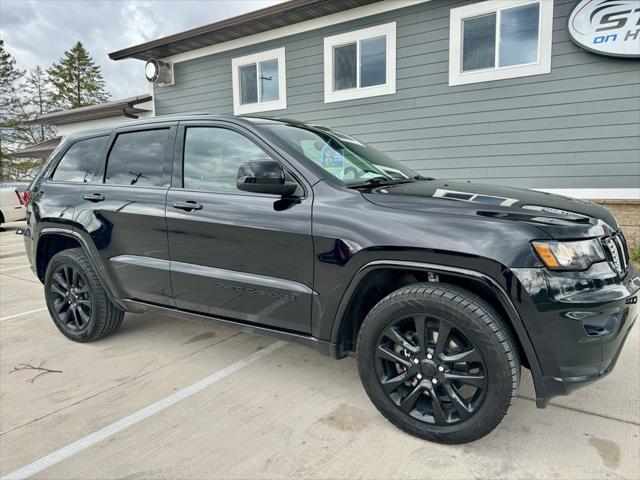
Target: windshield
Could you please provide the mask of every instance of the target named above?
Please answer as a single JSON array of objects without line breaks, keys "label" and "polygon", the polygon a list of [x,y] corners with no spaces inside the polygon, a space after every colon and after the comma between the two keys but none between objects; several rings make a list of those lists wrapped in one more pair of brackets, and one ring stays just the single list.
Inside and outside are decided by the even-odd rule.
[{"label": "windshield", "polygon": [[341,181],[347,186],[369,182],[379,179],[383,181],[405,180],[419,178],[418,174],[374,148],[366,145],[345,134],[322,127],[310,127],[294,125],[279,124],[267,126],[286,146],[310,160]]}]

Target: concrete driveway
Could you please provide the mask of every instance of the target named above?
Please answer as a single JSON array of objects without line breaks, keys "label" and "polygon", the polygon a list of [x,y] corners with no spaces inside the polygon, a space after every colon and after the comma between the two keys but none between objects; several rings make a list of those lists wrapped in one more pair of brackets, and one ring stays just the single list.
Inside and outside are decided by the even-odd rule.
[{"label": "concrete driveway", "polygon": [[[640,342],[637,325],[632,332],[615,371],[609,377],[566,398],[557,399],[545,410],[536,410],[531,379],[525,371],[519,395],[501,426],[482,440],[463,446],[441,446],[408,436],[391,425],[372,406],[361,387],[353,358],[335,362],[301,346],[279,342],[198,321],[185,321],[155,314],[127,315],[122,328],[109,338],[90,344],[75,344],[58,333],[45,308],[42,286],[28,267],[21,238],[13,234],[18,224],[9,224],[0,236],[0,476],[10,478],[215,478],[431,478],[640,478]],[[42,370],[18,369],[23,364],[55,370],[36,377]]]}]

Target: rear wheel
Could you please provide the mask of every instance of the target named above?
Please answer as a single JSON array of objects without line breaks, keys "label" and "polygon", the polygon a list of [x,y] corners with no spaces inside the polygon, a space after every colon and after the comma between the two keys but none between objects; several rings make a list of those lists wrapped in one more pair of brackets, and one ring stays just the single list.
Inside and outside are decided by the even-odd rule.
[{"label": "rear wheel", "polygon": [[470,292],[445,284],[418,284],[397,290],[378,303],[367,316],[360,331],[357,347],[358,368],[365,390],[376,407],[394,424],[406,432],[425,439],[442,443],[466,443],[480,438],[495,428],[505,415],[518,386],[520,367],[517,351],[506,327],[492,308]]},{"label": "rear wheel", "polygon": [[45,276],[45,295],[48,309],[57,328],[66,336],[72,340],[79,342],[87,342],[97,340],[113,333],[122,323],[124,312],[110,301],[93,267],[81,249],[77,248],[62,251],[55,255],[48,264]]}]

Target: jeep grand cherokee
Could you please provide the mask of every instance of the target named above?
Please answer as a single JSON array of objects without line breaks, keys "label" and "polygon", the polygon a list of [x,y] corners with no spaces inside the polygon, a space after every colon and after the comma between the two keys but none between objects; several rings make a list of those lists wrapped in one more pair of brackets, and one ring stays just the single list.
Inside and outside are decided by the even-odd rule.
[{"label": "jeep grand cherokee", "polygon": [[25,242],[32,267],[44,285],[48,309],[57,328],[74,342],[94,341],[112,333],[122,324],[124,312],[155,311],[208,319],[307,344],[337,359],[355,351],[362,384],[374,404],[392,423],[411,434],[436,442],[463,443],[483,437],[500,423],[516,393],[522,365],[532,372],[538,407],[610,372],[638,313],[639,278],[616,220],[607,209],[587,202],[526,190],[426,178],[348,135],[327,128],[292,121],[200,115],[153,118],[70,135],[62,142],[31,186]]}]

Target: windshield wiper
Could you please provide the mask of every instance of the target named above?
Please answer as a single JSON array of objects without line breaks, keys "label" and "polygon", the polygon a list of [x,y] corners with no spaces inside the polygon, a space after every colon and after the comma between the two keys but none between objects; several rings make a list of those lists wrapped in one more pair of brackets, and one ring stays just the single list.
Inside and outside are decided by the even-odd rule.
[{"label": "windshield wiper", "polygon": [[359,188],[377,186],[384,186],[400,184],[405,183],[410,183],[416,180],[411,178],[399,179],[391,179],[384,177],[374,177],[366,180],[362,182],[350,184],[347,185],[348,188]]}]

